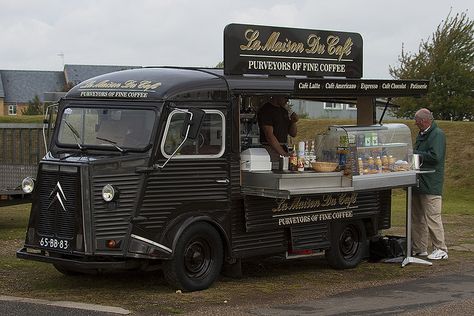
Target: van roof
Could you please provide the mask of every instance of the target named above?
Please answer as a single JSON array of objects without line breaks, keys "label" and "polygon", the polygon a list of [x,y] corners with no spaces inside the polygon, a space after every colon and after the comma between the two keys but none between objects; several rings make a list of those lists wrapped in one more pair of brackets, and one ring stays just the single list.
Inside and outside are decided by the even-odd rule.
[{"label": "van roof", "polygon": [[[146,67],[109,73],[89,79],[73,87],[67,94],[65,98],[117,98],[151,100],[177,100],[188,97],[190,93],[200,93],[200,99],[208,95],[209,100],[215,99],[215,92],[223,92],[224,98],[229,99],[231,94],[255,95],[278,94],[315,100],[327,99],[344,101],[353,100],[359,96],[365,95],[363,91],[350,95],[331,95],[327,93],[301,93],[295,90],[295,83],[299,80],[314,80],[305,78],[295,77],[257,75],[225,75],[223,69],[209,68],[161,67]],[[423,92],[411,91],[402,95],[406,96],[423,94]],[[349,79],[335,78],[337,79],[313,79],[316,80],[328,80],[345,82]],[[398,83],[403,81],[393,80],[385,80],[384,82]],[[364,79],[350,79],[350,82],[357,82]]]}]

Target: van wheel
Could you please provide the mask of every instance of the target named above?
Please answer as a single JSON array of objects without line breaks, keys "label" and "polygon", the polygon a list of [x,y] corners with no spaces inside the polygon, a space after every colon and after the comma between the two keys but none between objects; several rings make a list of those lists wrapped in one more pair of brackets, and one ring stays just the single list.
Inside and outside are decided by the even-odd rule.
[{"label": "van wheel", "polygon": [[163,270],[166,281],[175,288],[185,291],[194,291],[208,288],[217,278],[220,274],[223,262],[223,246],[221,238],[218,232],[209,224],[203,222],[192,225],[184,230],[176,245],[173,259],[163,262]]},{"label": "van wheel", "polygon": [[330,228],[330,232],[331,248],[325,251],[325,256],[330,266],[336,269],[347,269],[356,267],[362,260],[364,253],[366,235],[365,232],[365,227],[361,221],[355,221],[357,222],[337,223],[333,223]]}]

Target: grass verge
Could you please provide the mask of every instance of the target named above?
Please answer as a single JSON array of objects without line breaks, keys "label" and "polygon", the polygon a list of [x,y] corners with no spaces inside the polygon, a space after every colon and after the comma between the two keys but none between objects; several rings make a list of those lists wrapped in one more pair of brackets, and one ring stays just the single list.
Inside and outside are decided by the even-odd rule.
[{"label": "grass verge", "polygon": [[[178,293],[167,287],[161,272],[136,272],[114,273],[96,276],[65,276],[56,271],[51,265],[37,262],[20,260],[15,257],[15,251],[22,246],[30,204],[0,205],[0,295],[6,295],[53,300],[65,300],[119,306],[140,314],[172,315],[202,311],[215,308],[240,308],[250,305],[293,303],[340,293],[348,290],[398,282],[402,280],[423,277],[436,273],[445,273],[474,267],[474,252],[451,251],[449,261],[436,262],[432,267],[410,265],[402,269],[398,264],[390,264],[365,262],[353,270],[333,270],[327,264],[323,256],[289,260],[278,257],[252,260],[243,263],[244,277],[240,279],[222,277],[214,286],[207,290],[193,293]],[[452,201],[448,198],[445,202],[446,213],[444,217],[448,246],[469,243],[474,244],[474,211],[463,208],[468,201]],[[404,233],[404,191],[400,190],[393,193],[393,211],[392,228],[387,233]]]}]

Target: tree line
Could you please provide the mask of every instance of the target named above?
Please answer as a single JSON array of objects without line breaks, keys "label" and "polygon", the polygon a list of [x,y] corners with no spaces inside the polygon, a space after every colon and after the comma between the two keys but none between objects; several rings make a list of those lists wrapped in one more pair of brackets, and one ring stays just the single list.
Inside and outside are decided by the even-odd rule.
[{"label": "tree line", "polygon": [[473,100],[474,90],[474,74],[473,70],[474,60],[474,23],[465,12],[451,16],[451,11],[445,20],[441,22],[430,38],[421,41],[418,52],[408,53],[402,48],[398,66],[389,68],[390,73],[394,79],[428,79],[430,86],[427,94],[420,98],[399,98],[392,101],[400,107],[394,111],[399,118],[413,118],[416,111],[423,106],[430,109],[436,119],[445,120],[474,120],[474,104]]}]

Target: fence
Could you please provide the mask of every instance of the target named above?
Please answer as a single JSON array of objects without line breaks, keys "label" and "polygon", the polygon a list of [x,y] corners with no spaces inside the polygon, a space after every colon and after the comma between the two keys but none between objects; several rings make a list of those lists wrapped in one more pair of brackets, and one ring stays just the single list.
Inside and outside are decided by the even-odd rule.
[{"label": "fence", "polygon": [[35,177],[39,160],[44,156],[45,151],[42,133],[42,124],[5,123],[0,123],[0,195],[22,194],[21,187],[21,182],[25,177],[30,176]]}]

